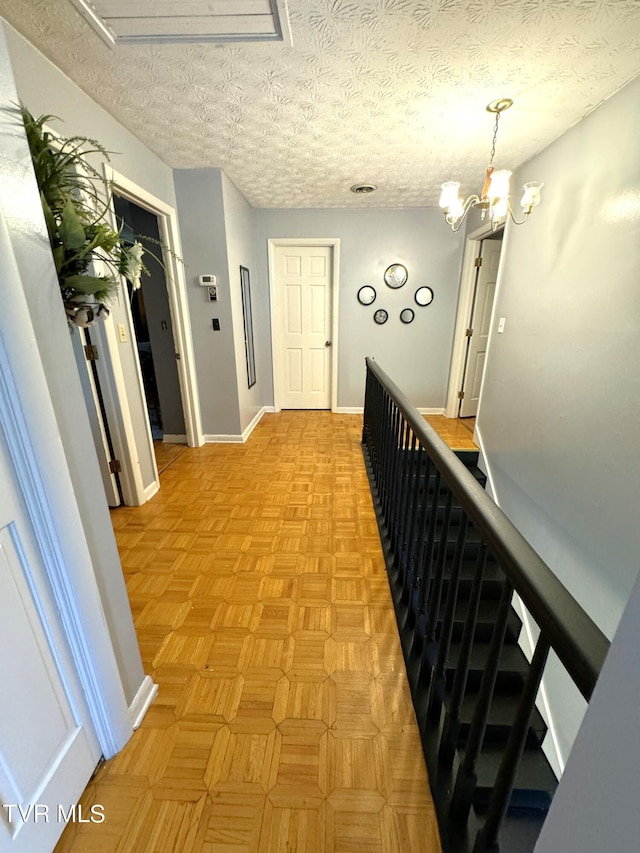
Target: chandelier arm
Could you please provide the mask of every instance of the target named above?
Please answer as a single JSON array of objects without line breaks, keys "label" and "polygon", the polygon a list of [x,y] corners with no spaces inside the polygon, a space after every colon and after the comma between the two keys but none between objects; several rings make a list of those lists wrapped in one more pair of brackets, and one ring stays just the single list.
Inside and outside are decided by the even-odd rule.
[{"label": "chandelier arm", "polygon": [[464,208],[464,215],[466,215],[471,207],[475,204],[481,201],[481,198],[477,195],[473,194],[468,197],[465,201],[463,206]]},{"label": "chandelier arm", "polygon": [[517,220],[514,214],[510,204],[509,204],[508,208],[508,212],[511,218],[515,225],[519,225],[524,224],[527,220],[529,216],[529,212],[524,211],[523,220]]},{"label": "chandelier arm", "polygon": [[462,214],[454,219],[451,218],[449,213],[445,212],[445,219],[454,232],[459,231],[461,226],[467,215],[471,207],[476,203],[481,201],[480,197],[474,194],[468,197],[463,204],[463,210]]},{"label": "chandelier arm", "polygon": [[472,195],[467,198],[463,204],[462,213],[459,217],[452,218],[450,214],[445,210],[445,219],[447,223],[452,229],[455,232],[459,231],[461,226],[467,215],[472,205],[480,201],[479,195]]}]

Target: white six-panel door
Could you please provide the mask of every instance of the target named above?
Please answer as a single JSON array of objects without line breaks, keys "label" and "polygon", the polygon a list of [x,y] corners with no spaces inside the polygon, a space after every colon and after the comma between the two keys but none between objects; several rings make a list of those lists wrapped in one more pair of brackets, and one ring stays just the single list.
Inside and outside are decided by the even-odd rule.
[{"label": "white six-panel door", "polygon": [[481,253],[482,263],[478,271],[475,290],[470,326],[471,333],[468,348],[466,366],[462,390],[464,394],[460,407],[460,417],[476,416],[478,410],[494,299],[502,244],[500,240],[483,240]]},{"label": "white six-panel door", "polygon": [[71,806],[77,802],[100,757],[100,749],[89,719],[89,714],[62,628],[28,510],[17,480],[4,433],[0,423],[0,624],[4,641],[0,657],[0,683],[3,687],[0,708],[0,853],[32,853],[52,850],[68,819]]},{"label": "white six-panel door", "polygon": [[277,350],[279,375],[278,407],[288,409],[331,409],[332,285],[332,248],[327,246],[276,246],[275,251],[275,285],[277,321],[277,340],[273,343]]}]

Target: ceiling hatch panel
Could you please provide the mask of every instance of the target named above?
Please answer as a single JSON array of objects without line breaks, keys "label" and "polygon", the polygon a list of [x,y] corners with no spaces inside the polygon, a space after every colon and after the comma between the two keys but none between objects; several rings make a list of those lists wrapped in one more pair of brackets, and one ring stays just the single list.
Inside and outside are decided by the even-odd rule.
[{"label": "ceiling hatch panel", "polygon": [[213,42],[279,41],[290,45],[291,41],[286,0],[181,0],[92,0],[73,0],[74,3],[104,39],[112,45],[122,43]]}]

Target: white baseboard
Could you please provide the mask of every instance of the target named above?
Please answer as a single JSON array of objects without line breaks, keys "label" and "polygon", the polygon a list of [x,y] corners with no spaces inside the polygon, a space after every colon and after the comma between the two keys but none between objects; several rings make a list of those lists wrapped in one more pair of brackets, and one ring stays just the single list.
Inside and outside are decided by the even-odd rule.
[{"label": "white baseboard", "polygon": [[271,406],[263,406],[257,413],[251,422],[247,427],[242,434],[206,434],[204,437],[205,443],[245,443],[266,412],[267,413],[275,413],[275,408]]},{"label": "white baseboard", "polygon": [[336,407],[333,413],[340,414],[348,414],[361,415],[365,412],[363,407]]},{"label": "white baseboard", "polygon": [[445,408],[417,408],[418,412],[423,415],[436,415],[441,416],[445,414]]},{"label": "white baseboard", "polygon": [[139,727],[146,713],[158,691],[158,685],[156,685],[148,674],[144,679],[141,685],[128,709],[129,718],[131,725],[134,730]]},{"label": "white baseboard", "polygon": [[170,434],[164,433],[162,439],[163,443],[178,444],[187,444],[187,438],[186,434]]},{"label": "white baseboard", "polygon": [[205,443],[243,443],[243,438],[241,434],[205,434],[204,437]]}]

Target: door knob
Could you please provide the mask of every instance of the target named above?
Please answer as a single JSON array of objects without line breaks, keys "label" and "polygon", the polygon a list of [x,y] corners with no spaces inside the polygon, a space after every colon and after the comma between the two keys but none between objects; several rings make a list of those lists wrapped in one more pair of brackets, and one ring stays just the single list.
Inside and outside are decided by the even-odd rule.
[{"label": "door knob", "polygon": [[325,341],[325,347],[330,347],[332,343],[330,340],[326,340],[328,341]]}]

